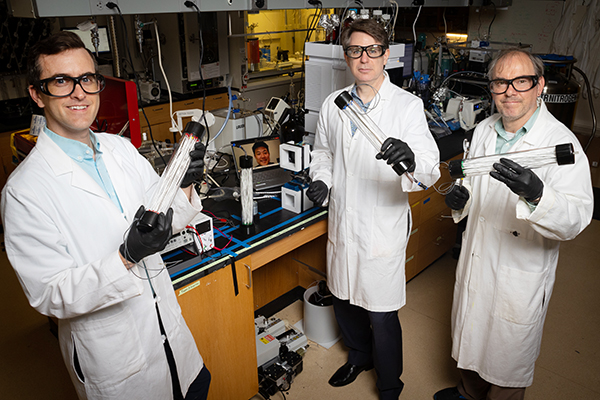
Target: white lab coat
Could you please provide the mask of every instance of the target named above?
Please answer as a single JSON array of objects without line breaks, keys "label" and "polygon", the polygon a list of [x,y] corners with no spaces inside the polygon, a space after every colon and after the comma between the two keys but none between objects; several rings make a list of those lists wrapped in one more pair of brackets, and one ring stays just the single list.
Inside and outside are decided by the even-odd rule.
[{"label": "white lab coat", "polygon": [[[550,165],[533,170],[544,184],[543,195],[533,213],[524,200],[515,194],[505,184],[485,175],[465,179],[465,185],[472,194],[459,219],[469,214],[466,230],[463,235],[462,248],[457,268],[452,313],[453,356],[459,368],[476,371],[486,381],[503,387],[526,387],[532,384],[535,361],[539,355],[543,326],[554,283],[560,242],[575,238],[590,222],[593,210],[593,195],[588,161],[576,137],[546,109],[543,103],[534,127],[511,148],[510,152],[539,148],[571,142],[577,152],[574,165]],[[496,139],[494,124],[500,117],[496,114],[481,122],[474,132],[470,157],[475,157],[494,154]]]},{"label": "white lab coat", "polygon": [[[353,137],[349,118],[334,104],[334,100],[341,91],[336,91],[324,101],[320,114],[310,168],[310,175],[313,181],[322,180],[330,189],[328,225],[327,264],[328,286],[335,296],[368,310],[378,312],[399,310],[405,303],[405,251],[412,224],[407,192],[422,189],[405,176],[399,177],[386,162],[375,158],[378,152],[358,130]],[[426,186],[432,185],[439,177],[439,151],[426,123],[422,100],[392,84],[387,75],[379,91],[380,99],[373,100],[369,115],[388,136],[396,137],[408,143],[415,155],[416,168],[413,175]]]},{"label": "white lab coat", "polygon": [[[2,213],[7,254],[31,305],[42,314],[59,318],[59,338],[62,354],[80,399],[172,399],[172,390],[170,376],[149,281],[144,270],[137,267],[127,270],[119,257],[118,249],[137,209],[143,204],[147,204],[159,178],[148,162],[126,140],[115,135],[97,134],[104,160],[124,212],[120,211],[95,181],[42,132],[33,150],[11,175],[2,193]],[[165,329],[176,361],[183,394],[203,367],[202,359],[181,314],[170,279],[160,256],[156,254],[145,260]],[[173,206],[175,212],[173,230],[179,230],[202,209],[197,196],[191,205],[181,190]],[[74,368],[74,349],[77,355],[85,383],[81,381]]]}]

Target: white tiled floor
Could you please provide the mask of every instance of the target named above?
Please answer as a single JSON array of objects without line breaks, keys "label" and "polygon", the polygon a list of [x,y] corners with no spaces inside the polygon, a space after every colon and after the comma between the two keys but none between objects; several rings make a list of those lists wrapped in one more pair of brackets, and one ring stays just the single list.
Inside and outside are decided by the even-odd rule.
[{"label": "white tiled floor", "polygon": [[[526,400],[600,400],[600,221],[595,221],[575,240],[563,243],[554,293],[550,303],[541,352],[537,365],[533,386],[526,391]],[[49,332],[46,319],[30,308],[4,253],[0,257],[0,279],[3,284],[0,300],[0,314],[3,318],[0,334],[0,398],[14,400],[76,400],[75,394],[60,356],[56,339]],[[405,389],[400,398],[410,400],[431,399],[435,391],[455,384],[457,379],[455,364],[450,355],[450,311],[456,262],[448,253],[407,284],[407,304],[399,313],[403,329],[404,349],[404,375]],[[374,370],[361,374],[353,384],[335,389],[327,384],[329,378],[346,360],[346,352],[343,343],[339,342],[328,350],[311,343],[303,361],[304,368],[285,395],[288,400],[338,399],[351,400],[377,400]],[[296,302],[277,315],[292,324],[303,318],[302,302]],[[284,399],[280,393],[270,397],[275,400]],[[213,399],[218,400],[247,400],[243,399]],[[262,398],[257,395],[253,400]]]}]

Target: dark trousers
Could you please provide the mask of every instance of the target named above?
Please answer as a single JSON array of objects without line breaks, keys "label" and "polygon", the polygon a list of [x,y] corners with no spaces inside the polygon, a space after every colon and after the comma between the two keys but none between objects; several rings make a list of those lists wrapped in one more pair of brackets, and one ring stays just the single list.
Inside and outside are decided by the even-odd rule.
[{"label": "dark trousers", "polygon": [[349,349],[348,362],[360,366],[373,363],[377,373],[377,387],[380,393],[380,400],[397,400],[402,390],[404,385],[400,378],[403,370],[402,351],[402,333],[397,311],[387,312],[372,312],[360,307],[351,304],[346,300],[341,300],[333,296],[333,303],[335,315],[343,337],[344,343]]},{"label": "dark trousers", "polygon": [[205,365],[190,386],[184,400],[206,400],[208,395],[209,387],[211,379],[211,375]]},{"label": "dark trousers", "polygon": [[469,370],[459,369],[461,376],[461,381],[458,386],[458,389],[462,396],[469,400],[523,400],[524,398],[525,388],[501,387],[490,383],[481,378],[477,372]]}]

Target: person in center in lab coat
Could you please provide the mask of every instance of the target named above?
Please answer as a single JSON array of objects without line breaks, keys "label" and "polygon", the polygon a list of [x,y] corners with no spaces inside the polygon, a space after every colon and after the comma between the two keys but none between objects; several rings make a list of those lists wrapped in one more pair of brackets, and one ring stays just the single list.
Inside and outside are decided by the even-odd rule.
[{"label": "person in center in lab coat", "polygon": [[148,161],[126,139],[113,134],[91,132],[90,127],[97,115],[105,78],[98,74],[95,58],[76,34],[61,31],[31,47],[28,63],[29,95],[44,112],[46,124],[33,149],[10,176],[2,192],[1,208],[6,252],[31,305],[43,315],[58,318],[59,345],[79,399],[130,400],[206,399],[211,378],[181,313],[169,275],[159,254],[174,231],[182,230],[201,210],[200,200],[191,183],[203,175],[204,145],[200,144],[190,153],[191,161],[172,207],[166,214],[161,213],[154,228],[147,232],[139,229],[136,223],[157,186],[159,178]]},{"label": "person in center in lab coat", "polygon": [[571,131],[551,114],[540,97],[544,88],[543,63],[538,57],[519,49],[505,49],[489,64],[489,85],[498,113],[480,122],[474,133],[468,157],[479,157],[571,143],[575,150],[575,163],[571,165],[550,165],[533,170],[524,168],[510,159],[510,154],[493,165],[493,171],[487,174],[465,178],[463,186],[455,186],[445,199],[457,222],[469,215],[457,268],[452,309],[452,356],[457,362],[461,377],[458,387],[443,389],[434,395],[435,400],[519,400],[524,398],[525,389],[532,384],[535,363],[540,351],[543,326],[554,284],[560,242],[573,239],[590,223],[593,211],[593,194],[588,160],[578,140]]},{"label": "person in center in lab coat", "polygon": [[337,387],[352,383],[362,371],[375,367],[380,398],[397,400],[404,386],[400,378],[403,368],[401,327],[397,312],[405,303],[405,252],[412,226],[408,192],[423,190],[406,176],[397,174],[390,165],[402,161],[409,165],[408,172],[429,187],[439,179],[439,151],[428,128],[421,99],[392,84],[384,69],[389,56],[388,36],[385,30],[374,20],[359,20],[343,30],[341,38],[347,64],[355,79],[355,83],[344,89],[352,94],[354,100],[388,136],[380,149],[375,149],[350,120],[333,102],[342,90],[333,93],[325,99],[320,114],[310,168],[311,183],[306,195],[317,204],[328,203],[327,283],[334,297],[334,310],[344,342],[349,349],[348,361],[334,373],[328,383]]}]

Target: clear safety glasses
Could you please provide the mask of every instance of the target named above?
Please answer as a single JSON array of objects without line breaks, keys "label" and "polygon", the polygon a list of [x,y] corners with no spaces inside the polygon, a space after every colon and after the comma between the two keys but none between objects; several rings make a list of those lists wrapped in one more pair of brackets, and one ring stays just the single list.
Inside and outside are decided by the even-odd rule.
[{"label": "clear safety glasses", "polygon": [[505,79],[497,79],[491,80],[488,84],[490,91],[494,94],[504,94],[508,89],[510,85],[518,92],[525,92],[530,90],[537,85],[539,77],[535,75],[531,75],[529,76],[522,76],[514,78],[509,80]]},{"label": "clear safety glasses", "polygon": [[105,80],[103,76],[99,74],[85,74],[78,77],[72,77],[65,75],[52,77],[38,81],[37,85],[43,94],[54,97],[66,97],[71,95],[76,90],[74,89],[78,83],[85,93],[90,94],[96,94],[101,92],[105,87]]},{"label": "clear safety glasses", "polygon": [[362,57],[363,52],[367,51],[366,52],[369,58],[378,58],[382,56],[385,52],[386,48],[382,45],[374,44],[375,45],[363,46],[355,45],[349,46],[344,49],[345,54],[350,58],[355,59]]}]

